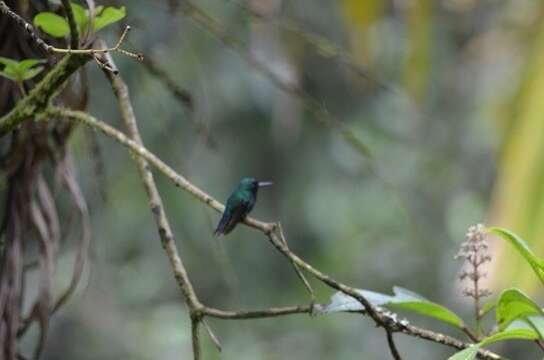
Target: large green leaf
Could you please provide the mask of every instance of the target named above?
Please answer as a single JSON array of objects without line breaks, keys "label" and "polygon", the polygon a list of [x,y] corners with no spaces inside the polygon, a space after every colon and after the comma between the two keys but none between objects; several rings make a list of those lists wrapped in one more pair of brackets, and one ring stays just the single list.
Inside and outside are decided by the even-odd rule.
[{"label": "large green leaf", "polygon": [[499,297],[496,308],[496,319],[500,329],[503,330],[516,319],[524,319],[532,315],[543,315],[542,309],[531,299],[519,289],[511,288],[512,289],[507,289],[502,292]]},{"label": "large green leaf", "polygon": [[42,12],[34,17],[34,26],[41,28],[45,32],[50,35],[54,37],[65,37],[70,33],[68,22],[62,17],[56,14],[49,12]]},{"label": "large green leaf", "polygon": [[[430,301],[419,295],[411,291],[398,287],[394,287],[394,296],[387,295],[366,290],[358,290],[359,293],[364,296],[375,306],[384,306],[393,310],[404,310],[433,318],[458,328],[462,328],[464,325],[462,319],[450,310],[443,306]],[[359,301],[341,292],[337,292],[331,298],[331,302],[321,309],[321,313],[362,311],[363,307]]]},{"label": "large green leaf", "polygon": [[126,15],[126,8],[123,6],[119,8],[111,7],[106,7],[100,14],[95,17],[94,26],[94,30],[97,31],[124,18]]},{"label": "large green leaf", "polygon": [[455,354],[447,360],[472,360],[476,358],[477,353],[480,348],[497,342],[508,340],[534,340],[539,338],[539,335],[530,326],[525,323],[517,321],[505,330],[492,335],[484,339],[480,342]]},{"label": "large green leaf", "polygon": [[488,231],[495,234],[499,236],[503,239],[509,242],[522,256],[529,264],[533,269],[533,270],[544,285],[544,261],[540,259],[534,254],[525,241],[515,234],[505,229],[497,227],[489,227]]}]

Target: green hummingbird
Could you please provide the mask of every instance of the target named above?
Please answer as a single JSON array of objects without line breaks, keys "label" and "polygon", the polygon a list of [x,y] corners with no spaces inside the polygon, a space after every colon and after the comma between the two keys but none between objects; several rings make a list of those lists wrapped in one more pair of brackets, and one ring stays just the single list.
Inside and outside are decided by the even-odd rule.
[{"label": "green hummingbird", "polygon": [[242,179],[236,188],[229,197],[226,203],[225,209],[214,233],[214,236],[225,235],[231,232],[240,221],[243,221],[253,208],[256,202],[258,189],[261,187],[272,185],[272,182],[264,181],[258,181],[253,178],[247,177]]}]

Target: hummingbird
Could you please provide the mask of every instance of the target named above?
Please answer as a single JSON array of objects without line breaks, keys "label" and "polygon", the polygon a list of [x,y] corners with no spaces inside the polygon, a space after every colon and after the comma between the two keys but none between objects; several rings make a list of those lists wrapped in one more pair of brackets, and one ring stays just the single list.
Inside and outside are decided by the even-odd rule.
[{"label": "hummingbird", "polygon": [[229,197],[226,203],[225,209],[214,233],[215,236],[225,235],[231,232],[240,221],[243,221],[253,208],[257,199],[257,193],[260,187],[270,186],[273,182],[263,181],[259,181],[251,177],[247,177],[242,179],[238,185]]}]

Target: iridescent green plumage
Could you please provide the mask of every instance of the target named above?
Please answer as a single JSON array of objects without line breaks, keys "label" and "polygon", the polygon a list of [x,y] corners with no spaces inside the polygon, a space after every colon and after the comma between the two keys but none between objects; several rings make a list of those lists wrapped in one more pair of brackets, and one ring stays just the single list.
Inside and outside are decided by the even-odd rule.
[{"label": "iridescent green plumage", "polygon": [[225,235],[231,232],[237,224],[245,218],[253,208],[257,199],[257,194],[259,187],[271,185],[273,183],[267,182],[260,182],[253,178],[243,178],[228,199],[223,214],[213,235]]}]

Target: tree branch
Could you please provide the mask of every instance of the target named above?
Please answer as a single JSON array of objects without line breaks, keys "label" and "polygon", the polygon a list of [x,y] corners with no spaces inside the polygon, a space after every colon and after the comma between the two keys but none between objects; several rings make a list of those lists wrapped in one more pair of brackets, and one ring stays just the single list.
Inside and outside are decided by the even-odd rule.
[{"label": "tree branch", "polygon": [[0,1],[0,12],[9,17],[20,27],[24,29],[33,42],[41,49],[46,53],[51,53],[53,48],[54,47],[48,44],[39,37],[36,34],[32,25],[27,22],[20,16],[11,10],[4,1]]},{"label": "tree branch", "polygon": [[192,340],[193,356],[194,360],[200,360],[201,358],[200,336],[199,335],[199,327],[201,320],[200,318],[192,317],[191,318],[191,328]]},{"label": "tree branch", "polygon": [[395,360],[402,360],[402,359],[394,341],[393,334],[393,332],[388,329],[386,329],[386,335],[389,348],[392,355]]},{"label": "tree branch", "polygon": [[307,314],[311,312],[311,306],[290,306],[292,307],[270,308],[261,310],[249,311],[244,310],[240,311],[226,311],[204,306],[203,312],[205,316],[227,320],[244,320],[264,318],[275,317],[297,314]]},{"label": "tree branch", "polygon": [[70,30],[70,49],[77,49],[79,46],[79,35],[78,30],[70,0],[61,0],[66,18],[67,18]]},{"label": "tree branch", "polygon": [[[381,311],[377,311],[369,302],[354,289],[337,281],[328,275],[324,274],[301,259],[284,245],[277,233],[277,226],[273,223],[267,223],[248,217],[243,223],[262,232],[267,235],[272,244],[285,256],[296,263],[299,267],[307,271],[329,286],[355,298],[363,304],[369,315],[374,319],[376,323],[393,332],[397,332],[443,344],[458,349],[463,349],[471,345],[449,336],[413,326],[397,320],[396,318]],[[126,147],[137,156],[146,160],[160,172],[171,180],[174,184],[217,211],[221,212],[225,208],[222,204],[199,188],[194,185],[167,165],[155,155],[139,144],[122,133],[108,125],[83,112],[50,107],[38,119],[45,120],[49,117],[69,118],[83,123],[105,134]],[[234,313],[203,307],[199,309],[202,314],[222,318],[244,316]],[[498,360],[500,356],[486,350],[479,350],[479,357],[483,359]],[[288,311],[284,309],[281,314],[269,315],[275,311],[266,311],[260,314],[253,313],[253,318],[286,315]],[[291,313],[303,313],[303,309],[296,309],[290,308]],[[181,261],[178,256],[177,261]]]},{"label": "tree branch", "polygon": [[[164,206],[151,171],[146,160],[142,157],[136,156],[135,160],[149,200],[149,205],[154,217],[163,248],[168,258],[174,274],[190,312],[192,332],[192,337],[194,360],[200,360],[200,349],[198,333],[199,324],[202,316],[201,313],[202,306],[195,292],[187,272],[179,255],[174,236],[168,219],[164,210]],[[120,76],[114,76],[110,71],[104,71],[110,81],[119,106],[122,118],[129,135],[135,143],[141,146],[142,142],[138,127],[136,118],[133,110],[127,85]],[[114,66],[115,66],[110,56],[107,60]]]}]

